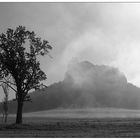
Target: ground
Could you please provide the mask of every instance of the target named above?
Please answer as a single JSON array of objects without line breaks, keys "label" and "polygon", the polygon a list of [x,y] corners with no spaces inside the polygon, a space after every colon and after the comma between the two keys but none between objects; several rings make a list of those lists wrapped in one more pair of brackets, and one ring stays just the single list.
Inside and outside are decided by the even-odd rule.
[{"label": "ground", "polygon": [[113,138],[118,137],[140,137],[140,119],[138,116],[133,118],[132,116],[130,117],[123,117],[117,118],[113,117],[104,117],[94,118],[90,117],[86,118],[85,116],[83,117],[76,117],[78,118],[70,117],[48,117],[30,116],[29,118],[28,114],[24,116],[22,125],[18,125],[14,124],[15,118],[14,116],[10,116],[8,120],[8,124],[0,124],[0,137],[52,137],[60,137],[58,138],[65,137],[69,138],[76,137],[81,138],[85,137],[86,138],[93,137],[97,137],[104,138],[109,137]]}]

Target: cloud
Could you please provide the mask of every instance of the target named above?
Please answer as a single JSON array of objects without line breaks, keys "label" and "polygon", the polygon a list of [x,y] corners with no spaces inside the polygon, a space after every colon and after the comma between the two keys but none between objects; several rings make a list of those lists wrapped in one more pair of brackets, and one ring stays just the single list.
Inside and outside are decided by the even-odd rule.
[{"label": "cloud", "polygon": [[[114,66],[120,69],[127,77],[128,81],[140,86],[140,82],[139,71],[140,70],[139,63],[140,58],[139,54],[140,50],[140,43],[139,39],[140,29],[140,16],[139,18],[140,11],[139,9],[140,5],[134,4],[96,4],[92,7],[96,7],[97,16],[90,14],[89,17],[93,17],[91,21],[82,19],[84,21],[77,20],[83,24],[83,22],[88,22],[88,26],[86,26],[85,30],[81,30],[83,32],[71,40],[65,47],[60,58],[57,66],[63,68],[62,73],[64,73],[67,65],[71,59],[76,57],[80,60],[88,60],[95,64],[104,64]],[[81,17],[82,12],[76,13],[75,12],[76,18]],[[90,9],[90,13],[92,13],[92,9]],[[100,16],[97,18],[98,14]]]},{"label": "cloud", "polygon": [[131,41],[126,44],[124,44],[128,47],[122,46],[122,47],[119,52],[117,57],[116,60],[113,61],[111,65],[112,65],[119,68],[122,72],[124,72],[127,77],[128,81],[133,83],[134,84],[140,86],[140,64],[139,66],[140,58],[140,54],[139,56],[140,48],[140,42],[134,42],[136,41],[131,42]]}]

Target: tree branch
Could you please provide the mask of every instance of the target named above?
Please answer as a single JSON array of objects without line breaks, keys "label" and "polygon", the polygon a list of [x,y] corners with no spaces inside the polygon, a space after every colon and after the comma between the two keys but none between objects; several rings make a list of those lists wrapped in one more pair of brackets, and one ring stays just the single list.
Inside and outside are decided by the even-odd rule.
[{"label": "tree branch", "polygon": [[[15,89],[10,85],[6,82],[4,81],[0,81],[1,82],[6,84],[12,89],[16,92],[18,91]],[[2,85],[3,84],[0,85],[1,87]]]},{"label": "tree branch", "polygon": [[25,91],[32,79],[35,72],[34,66],[33,68],[33,72],[26,84],[24,89],[22,90]]},{"label": "tree branch", "polygon": [[[16,84],[11,82],[4,78],[5,81],[15,86],[16,86]],[[11,75],[10,77],[7,79],[10,79]]]}]

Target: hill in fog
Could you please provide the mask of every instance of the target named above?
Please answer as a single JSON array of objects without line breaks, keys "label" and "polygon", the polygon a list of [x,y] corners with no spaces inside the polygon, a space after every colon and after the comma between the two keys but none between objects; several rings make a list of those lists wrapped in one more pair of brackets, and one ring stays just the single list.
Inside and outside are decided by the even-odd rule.
[{"label": "hill in fog", "polygon": [[[28,102],[24,104],[24,112],[29,112],[52,109],[59,108],[84,108],[91,107],[89,108],[100,107],[125,108],[128,109],[140,109],[140,89],[137,87],[127,82],[125,75],[115,68],[103,65],[99,66],[100,65],[95,65],[87,61],[83,61],[85,62],[72,62],[69,64],[67,72],[65,73],[64,80],[60,82],[53,84],[46,89],[35,91],[35,93],[31,93],[32,101],[32,103]],[[12,101],[9,104],[10,112],[15,112],[16,110],[16,103]]]}]

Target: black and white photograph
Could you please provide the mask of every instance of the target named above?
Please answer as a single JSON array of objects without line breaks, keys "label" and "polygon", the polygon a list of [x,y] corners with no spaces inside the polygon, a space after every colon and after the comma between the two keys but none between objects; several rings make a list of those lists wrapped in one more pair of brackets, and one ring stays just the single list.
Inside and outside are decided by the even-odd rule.
[{"label": "black and white photograph", "polygon": [[0,138],[140,138],[140,2],[50,2],[0,2]]}]

